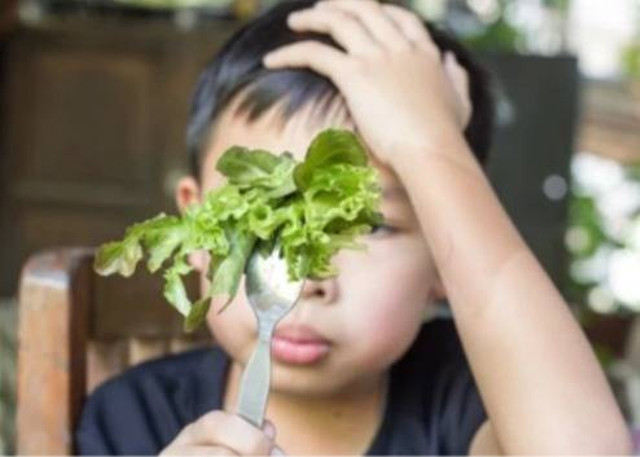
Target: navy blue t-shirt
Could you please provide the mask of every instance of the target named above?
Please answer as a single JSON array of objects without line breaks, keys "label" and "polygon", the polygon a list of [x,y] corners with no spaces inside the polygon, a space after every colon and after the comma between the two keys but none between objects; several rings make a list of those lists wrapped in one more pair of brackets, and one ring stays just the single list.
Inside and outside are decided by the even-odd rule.
[{"label": "navy blue t-shirt", "polygon": [[[231,358],[218,346],[210,346],[167,356],[144,362],[107,381],[94,390],[85,403],[75,437],[76,453],[80,455],[156,455],[170,443],[185,426],[211,410],[222,409],[225,381]],[[436,319],[423,325],[413,345],[391,368],[384,417],[366,455],[384,455],[467,454],[471,439],[487,416],[452,321],[448,319]]]}]

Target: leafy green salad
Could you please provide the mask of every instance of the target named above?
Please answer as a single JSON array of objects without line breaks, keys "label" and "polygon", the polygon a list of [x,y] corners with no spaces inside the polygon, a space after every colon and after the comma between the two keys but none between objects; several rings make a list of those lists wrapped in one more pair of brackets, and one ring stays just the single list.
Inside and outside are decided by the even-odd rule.
[{"label": "leafy green salad", "polygon": [[[326,129],[313,138],[303,162],[297,162],[289,151],[278,155],[265,150],[234,146],[223,152],[215,167],[227,179],[227,183],[209,192],[200,204],[189,206],[180,217],[161,213],[155,217],[128,227],[122,240],[106,243],[96,253],[94,268],[98,274],[105,276],[115,273],[128,277],[134,273],[138,262],[147,256],[147,270],[153,274],[164,267],[164,297],[185,317],[184,330],[191,333],[204,320],[213,297],[225,296],[222,312],[235,297],[247,260],[255,248],[266,255],[278,241],[287,264],[290,280],[323,279],[338,274],[330,259],[342,248],[363,249],[364,245],[357,241],[358,236],[369,232],[383,221],[379,208],[381,193],[377,172],[368,162],[365,150],[354,133],[346,130]],[[187,261],[188,254],[199,250],[207,250],[212,257],[207,273],[210,284],[208,292],[194,303],[189,299],[182,278],[194,269]]]}]

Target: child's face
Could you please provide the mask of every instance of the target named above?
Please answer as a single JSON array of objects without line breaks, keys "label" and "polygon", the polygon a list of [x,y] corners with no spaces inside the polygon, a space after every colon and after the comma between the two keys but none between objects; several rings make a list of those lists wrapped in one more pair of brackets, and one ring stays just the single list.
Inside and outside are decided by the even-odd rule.
[{"label": "child's face", "polygon": [[[339,276],[321,281],[307,280],[298,303],[276,326],[297,324],[310,326],[331,342],[330,350],[325,357],[311,364],[297,365],[282,363],[273,357],[271,389],[286,392],[321,396],[363,387],[378,380],[391,364],[401,357],[414,340],[433,299],[442,295],[442,289],[426,243],[413,210],[397,179],[390,170],[379,166],[374,160],[380,175],[383,188],[390,191],[384,198],[381,209],[390,228],[384,227],[377,233],[364,235],[367,251],[343,250],[332,259],[339,272]],[[178,205],[183,208],[190,203],[198,202],[204,193],[222,184],[224,179],[215,169],[215,164],[221,153],[232,145],[266,149],[275,153],[291,151],[298,160],[302,160],[307,147],[316,134],[328,126],[354,130],[342,105],[335,104],[336,110],[330,121],[315,121],[313,128],[306,124],[310,118],[308,110],[291,118],[283,130],[279,130],[274,109],[251,125],[225,111],[221,117],[203,164],[201,190],[192,178],[183,178],[177,189]],[[219,306],[212,307],[206,320],[216,340],[236,362],[245,367],[257,340],[256,320],[250,308],[241,282],[237,297],[222,314],[217,314]],[[209,256],[200,254],[191,256],[191,261],[201,274],[201,294],[205,293],[209,285],[205,275]]]}]

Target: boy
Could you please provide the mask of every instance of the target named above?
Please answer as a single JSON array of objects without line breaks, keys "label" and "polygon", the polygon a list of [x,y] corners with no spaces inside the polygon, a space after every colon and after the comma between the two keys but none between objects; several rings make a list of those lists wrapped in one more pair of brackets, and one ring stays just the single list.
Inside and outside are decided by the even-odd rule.
[{"label": "boy", "polygon": [[[258,429],[234,414],[239,380],[256,340],[256,324],[243,292],[223,314],[210,313],[206,320],[219,346],[147,362],[104,384],[88,400],[76,438],[80,453],[177,454],[325,454],[630,453],[630,440],[620,412],[591,349],[569,309],[503,211],[479,165],[487,156],[490,105],[480,70],[457,44],[433,31],[433,39],[419,18],[402,8],[367,0],[307,0],[282,3],[246,27],[227,43],[201,77],[192,110],[188,138],[194,176],[179,181],[176,199],[181,211],[223,181],[213,167],[220,153],[233,144],[279,152],[289,150],[300,159],[313,136],[326,127],[350,128],[360,135],[381,175],[384,192],[382,211],[387,223],[366,237],[367,252],[341,251],[334,260],[340,275],[324,281],[307,281],[298,305],[275,327],[271,391],[264,428]],[[423,325],[423,315],[432,315],[436,300],[447,297],[455,321],[435,320]],[[303,337],[326,349],[310,360],[298,357]],[[200,272],[202,292],[206,290],[207,255],[200,253],[189,260]]]}]

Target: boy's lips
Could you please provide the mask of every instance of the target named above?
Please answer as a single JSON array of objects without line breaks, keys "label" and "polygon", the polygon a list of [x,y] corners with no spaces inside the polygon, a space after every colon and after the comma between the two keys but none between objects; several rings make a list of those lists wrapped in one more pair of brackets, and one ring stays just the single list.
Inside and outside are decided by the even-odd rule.
[{"label": "boy's lips", "polygon": [[293,326],[290,325],[277,329],[274,333],[271,349],[273,356],[281,362],[291,364],[311,364],[321,359],[326,356],[330,349],[330,342],[314,329],[310,327],[301,325]]},{"label": "boy's lips", "polygon": [[317,331],[310,326],[302,325],[285,325],[287,326],[278,327],[274,332],[274,338],[277,338],[301,344],[305,343],[310,344],[308,343],[330,344],[329,340],[323,336]]}]

